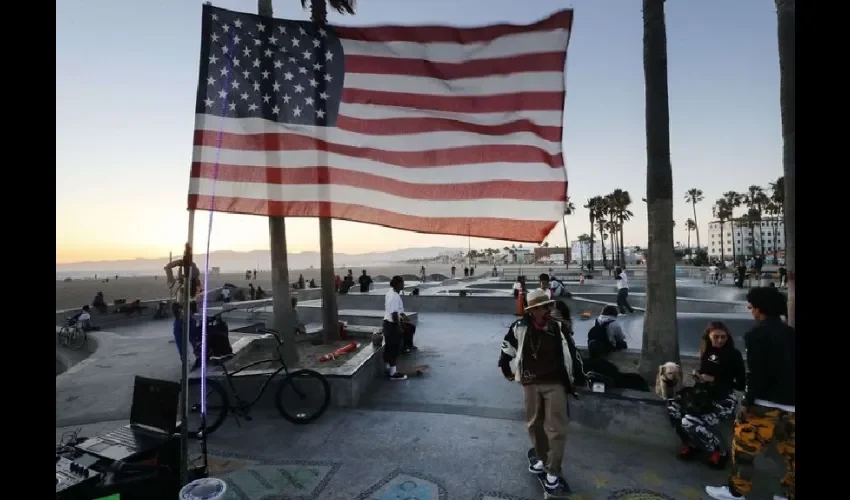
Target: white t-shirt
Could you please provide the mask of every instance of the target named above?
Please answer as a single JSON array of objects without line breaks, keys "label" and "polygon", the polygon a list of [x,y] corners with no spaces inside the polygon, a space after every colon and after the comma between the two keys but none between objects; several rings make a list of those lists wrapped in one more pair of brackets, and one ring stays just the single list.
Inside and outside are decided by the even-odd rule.
[{"label": "white t-shirt", "polygon": [[224,299],[225,297],[225,299],[229,298],[230,294],[230,289],[228,288],[222,288],[221,293]]},{"label": "white t-shirt", "polygon": [[78,322],[89,321],[91,320],[91,315],[87,312],[83,311],[78,318],[77,317]]},{"label": "white t-shirt", "polygon": [[513,290],[521,290],[522,288],[522,284],[519,282],[514,282],[513,286]]},{"label": "white t-shirt", "polygon": [[404,310],[403,303],[400,294],[391,288],[385,296],[384,320],[392,322],[393,320],[393,313],[403,314]]},{"label": "white t-shirt", "polygon": [[547,294],[548,299],[552,299],[553,297],[553,293],[551,289],[552,288],[545,288],[547,289],[540,288],[540,290],[544,290]]},{"label": "white t-shirt", "polygon": [[625,271],[622,271],[619,276],[621,278],[616,280],[616,286],[617,290],[619,290],[625,288],[629,288],[627,276]]}]

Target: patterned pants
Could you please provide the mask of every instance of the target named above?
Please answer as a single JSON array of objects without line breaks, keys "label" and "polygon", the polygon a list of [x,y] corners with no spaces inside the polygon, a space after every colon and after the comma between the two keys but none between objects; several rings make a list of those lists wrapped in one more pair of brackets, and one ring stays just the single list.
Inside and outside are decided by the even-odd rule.
[{"label": "patterned pants", "polygon": [[724,398],[714,401],[714,411],[701,415],[693,415],[682,412],[681,400],[678,396],[667,401],[667,410],[674,428],[684,444],[702,449],[707,452],[721,451],[720,439],[714,431],[713,428],[733,415],[736,408],[736,400],[733,393]]},{"label": "patterned pants", "polygon": [[785,472],[781,482],[788,499],[794,500],[795,496],[795,413],[767,407],[752,406],[746,419],[736,421],[732,446],[733,469],[729,482],[742,495],[748,494],[752,489],[752,479],[754,471],[754,458],[765,449],[768,444],[774,441],[779,456],[784,460]]}]

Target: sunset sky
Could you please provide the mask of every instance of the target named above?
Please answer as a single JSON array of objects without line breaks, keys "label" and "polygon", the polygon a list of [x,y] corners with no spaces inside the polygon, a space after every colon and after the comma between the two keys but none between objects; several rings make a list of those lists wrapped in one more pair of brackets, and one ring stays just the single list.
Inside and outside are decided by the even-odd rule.
[{"label": "sunset sky", "polygon": [[[187,237],[186,196],[191,158],[202,0],[65,0],[57,2],[56,263],[163,256],[180,250]],[[700,187],[706,199],[696,210],[702,234],[706,234],[713,202],[726,190],[744,191],[751,183],[766,187],[782,174],[776,15],[772,1],[719,0],[712,2],[667,2],[672,161],[674,170],[676,240],[685,242],[684,220],[693,214],[683,198],[686,188]],[[564,144],[570,195],[580,210],[567,221],[571,240],[589,230],[586,211],[580,208],[587,198],[621,188],[631,192],[635,218],[625,226],[626,243],[646,245],[645,164],[644,91],[641,2],[630,0],[593,0],[517,2],[513,0],[429,0],[365,0],[358,3],[358,15],[348,18],[331,14],[330,23],[347,25],[416,24],[482,25],[503,22],[523,23],[535,21],[565,7],[575,7],[575,23],[568,53]],[[467,238],[418,234],[341,221],[334,222],[335,250],[350,253],[428,246],[467,246]],[[269,248],[266,218],[216,213],[210,248],[241,250]],[[291,252],[319,249],[317,219],[288,219],[288,244]],[[297,0],[274,1],[275,18],[308,19]],[[206,246],[209,212],[196,215],[195,246]],[[215,6],[255,13],[257,0],[219,0]],[[563,244],[564,236],[560,223],[547,239],[553,245]],[[472,239],[473,247],[504,246],[500,242]]]}]

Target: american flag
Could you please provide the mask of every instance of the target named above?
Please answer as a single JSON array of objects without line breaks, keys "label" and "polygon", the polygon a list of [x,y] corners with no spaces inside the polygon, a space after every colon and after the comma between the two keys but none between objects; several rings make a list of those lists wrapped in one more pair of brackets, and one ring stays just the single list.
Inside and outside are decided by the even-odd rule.
[{"label": "american flag", "polygon": [[319,27],[309,22],[274,19],[207,6],[203,8],[201,55],[188,208],[269,216],[304,217],[323,216],[427,233],[462,235],[540,243],[564,214],[567,183],[561,143],[565,88],[564,67],[573,14],[567,9],[531,25],[496,25],[474,28],[456,28],[439,26]]}]

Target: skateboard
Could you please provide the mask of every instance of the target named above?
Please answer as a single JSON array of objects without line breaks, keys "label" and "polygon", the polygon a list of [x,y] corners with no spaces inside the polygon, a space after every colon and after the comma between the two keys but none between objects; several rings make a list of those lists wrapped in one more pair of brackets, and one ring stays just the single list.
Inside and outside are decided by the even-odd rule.
[{"label": "skateboard", "polygon": [[[545,473],[533,473],[540,484],[541,488],[543,491],[543,500],[568,500],[572,493],[568,491],[562,495],[555,494],[546,489],[545,484]],[[530,449],[527,456],[529,466],[529,470],[538,460],[534,453],[534,449]]]},{"label": "skateboard", "polygon": [[397,371],[406,375],[409,377],[416,376],[422,376],[426,374],[430,371],[430,365],[414,365],[416,366],[406,367]]}]

